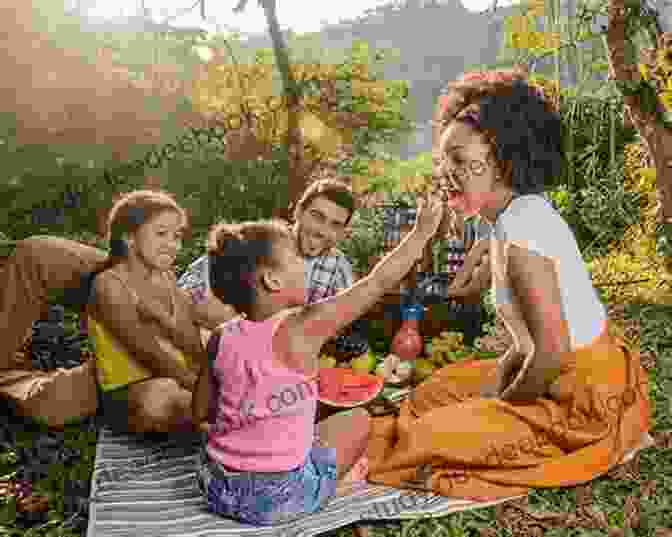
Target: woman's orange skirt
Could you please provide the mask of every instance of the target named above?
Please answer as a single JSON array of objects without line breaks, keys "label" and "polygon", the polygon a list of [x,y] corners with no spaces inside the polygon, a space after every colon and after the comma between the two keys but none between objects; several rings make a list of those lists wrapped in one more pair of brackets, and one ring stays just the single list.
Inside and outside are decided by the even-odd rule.
[{"label": "woman's orange skirt", "polygon": [[570,486],[590,481],[619,463],[627,452],[639,446],[643,435],[648,432],[650,414],[647,376],[639,361],[639,353],[630,349],[624,341],[606,331],[592,345],[564,354],[562,372],[549,391],[550,395],[530,403],[521,404],[480,397],[480,390],[494,371],[496,360],[479,360],[465,361],[442,368],[415,390],[410,398],[402,404],[400,416],[373,418],[368,450],[370,468],[369,481],[399,488],[416,488],[452,497],[482,500],[489,500],[527,493],[530,488]]}]

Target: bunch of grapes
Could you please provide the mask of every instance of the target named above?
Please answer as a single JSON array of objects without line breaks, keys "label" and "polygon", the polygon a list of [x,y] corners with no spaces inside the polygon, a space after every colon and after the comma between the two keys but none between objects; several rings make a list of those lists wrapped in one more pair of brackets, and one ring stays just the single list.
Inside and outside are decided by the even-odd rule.
[{"label": "bunch of grapes", "polygon": [[33,367],[37,369],[46,371],[61,368],[69,369],[81,365],[82,361],[82,343],[86,336],[81,334],[67,336],[65,329],[64,307],[57,305],[51,305],[45,318],[33,323],[31,342],[31,355]]},{"label": "bunch of grapes", "polygon": [[431,342],[426,345],[425,352],[430,362],[435,366],[439,368],[443,367],[460,359],[469,354],[464,345],[464,337],[462,333],[452,332],[441,332],[439,336],[432,338]]},{"label": "bunch of grapes", "polygon": [[[16,470],[15,475],[6,488],[6,495],[16,497],[17,516],[15,524],[27,528],[47,521],[49,509],[62,510],[64,517],[69,519],[68,525],[84,529],[88,519],[89,485],[87,480],[72,480],[67,478],[63,480],[63,492],[57,496],[63,498],[63,505],[53,503],[50,498],[36,491],[36,483],[50,479],[50,472],[59,467],[71,467],[81,461],[82,455],[78,449],[66,445],[64,433],[55,431],[34,433],[29,446],[22,445],[14,446]],[[85,426],[92,428],[95,424],[92,417]]]}]

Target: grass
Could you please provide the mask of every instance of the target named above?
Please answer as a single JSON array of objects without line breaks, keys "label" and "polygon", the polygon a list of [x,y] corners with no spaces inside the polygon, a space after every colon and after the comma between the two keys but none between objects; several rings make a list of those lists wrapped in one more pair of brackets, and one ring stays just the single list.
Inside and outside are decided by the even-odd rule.
[{"label": "grass", "polygon": [[[433,519],[379,523],[371,526],[370,535],[378,537],[492,537],[496,536],[535,537],[587,537],[672,536],[672,437],[664,432],[672,430],[672,307],[634,304],[625,307],[624,317],[639,333],[642,354],[652,366],[649,370],[651,396],[653,404],[653,434],[659,445],[641,453],[635,460],[584,486],[568,488],[534,490],[525,501]],[[16,516],[14,500],[0,499],[0,536],[33,537],[77,537],[86,533],[86,509],[82,508],[79,515],[65,516],[69,484],[77,480],[90,482],[94,462],[96,437],[95,422],[91,421],[86,425],[69,425],[63,433],[65,445],[80,452],[77,464],[55,464],[50,467],[47,477],[34,483],[34,490],[49,497],[51,507],[46,519],[33,526],[21,528]],[[17,470],[16,449],[30,446],[34,436],[42,430],[39,426],[26,424],[12,449],[0,453],[0,480],[5,479]],[[328,532],[324,537],[349,537],[353,535],[351,527]]]}]

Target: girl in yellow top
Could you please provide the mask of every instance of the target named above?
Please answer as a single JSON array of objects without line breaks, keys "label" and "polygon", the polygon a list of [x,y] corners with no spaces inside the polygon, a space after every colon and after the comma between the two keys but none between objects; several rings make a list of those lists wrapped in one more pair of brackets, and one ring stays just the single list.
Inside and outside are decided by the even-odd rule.
[{"label": "girl in yellow top", "polygon": [[135,432],[194,429],[191,419],[191,399],[197,375],[205,356],[198,329],[193,320],[188,299],[177,289],[174,272],[174,262],[188,223],[186,212],[166,193],[152,191],[136,191],[123,196],[113,207],[108,218],[109,258],[92,273],[92,300],[87,309],[91,334],[95,345],[97,377],[103,414],[111,426]]}]

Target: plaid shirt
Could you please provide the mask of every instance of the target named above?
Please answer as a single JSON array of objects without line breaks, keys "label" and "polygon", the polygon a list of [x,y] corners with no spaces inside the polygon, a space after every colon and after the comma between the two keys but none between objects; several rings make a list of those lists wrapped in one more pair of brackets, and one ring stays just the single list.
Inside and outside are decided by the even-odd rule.
[{"label": "plaid shirt", "polygon": [[344,254],[334,248],[326,255],[320,256],[313,258],[305,258],[306,298],[306,302],[310,303],[327,298],[336,294],[340,291],[348,288],[352,286],[354,282],[353,270],[351,264]]},{"label": "plaid shirt", "polygon": [[197,259],[192,263],[178,280],[177,286],[190,292],[192,300],[195,304],[199,304],[205,301],[207,292],[210,287],[209,269],[208,256],[206,255]]}]

